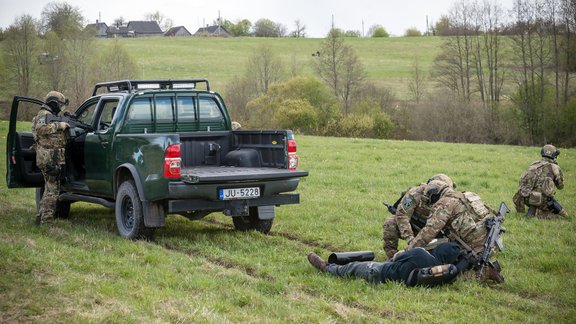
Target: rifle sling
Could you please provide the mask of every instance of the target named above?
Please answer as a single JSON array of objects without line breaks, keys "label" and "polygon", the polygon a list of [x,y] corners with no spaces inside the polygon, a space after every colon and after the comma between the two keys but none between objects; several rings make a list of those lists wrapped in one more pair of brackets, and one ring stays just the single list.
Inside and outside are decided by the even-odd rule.
[{"label": "rifle sling", "polygon": [[471,247],[466,243],[457,235],[451,232],[449,232],[447,236],[449,238],[454,241],[455,241],[459,244],[476,258],[477,258],[477,255]]}]

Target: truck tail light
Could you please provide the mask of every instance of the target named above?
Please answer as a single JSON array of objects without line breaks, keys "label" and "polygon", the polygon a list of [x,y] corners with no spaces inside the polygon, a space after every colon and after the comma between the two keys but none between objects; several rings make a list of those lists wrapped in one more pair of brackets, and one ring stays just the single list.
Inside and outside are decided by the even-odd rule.
[{"label": "truck tail light", "polygon": [[166,149],[164,161],[164,170],[163,174],[165,178],[181,178],[181,163],[180,144],[175,144],[170,146]]},{"label": "truck tail light", "polygon": [[288,137],[287,143],[288,157],[288,170],[296,170],[296,169],[298,165],[298,156],[296,153],[297,149],[297,145],[293,134],[289,132]]}]

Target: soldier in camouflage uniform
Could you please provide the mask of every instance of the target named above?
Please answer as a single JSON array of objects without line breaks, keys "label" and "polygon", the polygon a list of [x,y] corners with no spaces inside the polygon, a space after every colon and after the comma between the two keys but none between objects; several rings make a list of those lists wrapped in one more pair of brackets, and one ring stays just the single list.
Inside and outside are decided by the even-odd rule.
[{"label": "soldier in camouflage uniform", "polygon": [[[430,182],[425,190],[425,194],[433,205],[434,209],[432,214],[428,219],[426,225],[408,245],[407,250],[418,247],[424,247],[430,243],[438,234],[441,230],[447,230],[450,234],[449,236],[451,240],[456,240],[461,246],[471,250],[472,254],[476,258],[482,254],[488,231],[485,223],[486,219],[494,215],[494,211],[489,207],[485,205],[477,194],[470,192],[456,192],[443,182],[434,180]],[[489,279],[499,283],[503,282],[503,278],[495,268],[490,268],[483,272],[484,277],[481,279]]]},{"label": "soldier in camouflage uniform", "polygon": [[555,187],[561,190],[564,186],[562,169],[557,165],[556,159],[560,152],[557,148],[552,145],[545,145],[541,150],[542,159],[534,162],[529,166],[528,170],[523,173],[519,182],[519,188],[513,199],[517,212],[523,213],[527,204],[532,210],[529,209],[529,215],[533,217],[535,209],[536,216],[540,218],[556,218],[559,216],[567,216],[566,210],[554,199]]},{"label": "soldier in camouflage uniform", "polygon": [[424,199],[424,193],[427,183],[433,180],[439,180],[447,183],[449,187],[454,188],[454,184],[451,178],[444,174],[436,174],[425,183],[419,185],[408,189],[401,199],[397,207],[396,214],[389,217],[384,221],[383,228],[383,247],[388,258],[391,259],[398,250],[398,243],[400,238],[409,243],[414,237],[414,233],[410,224],[410,220],[413,214],[425,219],[431,214],[431,205]]},{"label": "soldier in camouflage uniform", "polygon": [[47,116],[52,115],[58,115],[62,106],[67,105],[68,101],[61,92],[51,91],[46,96],[45,101],[37,115],[33,118],[32,125],[32,132],[35,142],[36,158],[36,162],[42,173],[44,178],[44,192],[39,205],[37,220],[40,224],[45,224],[53,222],[60,189],[60,177],[61,171],[65,162],[65,148],[68,138],[67,130],[69,127],[69,123],[55,121],[47,122]]}]

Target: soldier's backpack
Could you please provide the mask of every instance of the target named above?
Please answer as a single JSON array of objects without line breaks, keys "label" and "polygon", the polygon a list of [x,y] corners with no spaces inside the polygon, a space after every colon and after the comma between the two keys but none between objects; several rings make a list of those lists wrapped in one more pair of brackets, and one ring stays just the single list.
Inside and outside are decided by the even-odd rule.
[{"label": "soldier's backpack", "polygon": [[549,197],[553,195],[554,191],[554,184],[552,179],[546,175],[552,172],[549,169],[550,163],[545,161],[540,160],[533,163],[522,175],[519,182],[520,193],[523,197],[528,198],[528,204],[534,206],[539,206],[544,202],[543,196]]}]

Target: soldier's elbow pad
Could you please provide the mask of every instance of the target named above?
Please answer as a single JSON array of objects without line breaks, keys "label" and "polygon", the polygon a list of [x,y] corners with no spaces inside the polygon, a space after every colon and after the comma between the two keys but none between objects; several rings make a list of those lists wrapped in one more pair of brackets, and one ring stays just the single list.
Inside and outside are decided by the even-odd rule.
[{"label": "soldier's elbow pad", "polygon": [[416,286],[433,287],[441,285],[450,284],[454,282],[459,272],[456,266],[452,264],[445,264],[441,265],[432,267],[415,269],[411,272],[406,282],[406,286],[412,287]]}]

